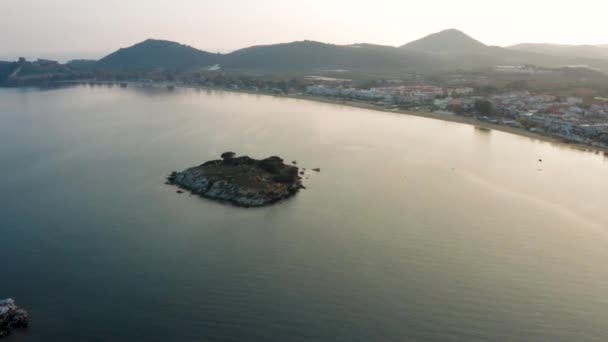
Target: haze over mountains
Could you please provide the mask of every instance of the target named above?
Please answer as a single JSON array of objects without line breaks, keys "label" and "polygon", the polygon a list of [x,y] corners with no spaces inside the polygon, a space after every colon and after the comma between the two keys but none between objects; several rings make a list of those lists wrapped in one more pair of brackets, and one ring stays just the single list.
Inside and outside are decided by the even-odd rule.
[{"label": "haze over mountains", "polygon": [[591,45],[571,45],[545,44],[522,43],[524,44],[519,44],[508,47],[510,49],[514,50],[531,52],[555,56],[565,56],[585,58],[593,58],[604,59],[608,58],[608,45],[601,45],[597,46]]}]

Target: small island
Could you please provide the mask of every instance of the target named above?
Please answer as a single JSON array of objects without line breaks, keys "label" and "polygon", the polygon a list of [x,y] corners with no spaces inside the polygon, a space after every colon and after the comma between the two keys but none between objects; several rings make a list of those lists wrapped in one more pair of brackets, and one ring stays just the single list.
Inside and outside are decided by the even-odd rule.
[{"label": "small island", "polygon": [[15,305],[15,301],[9,298],[9,299],[0,300],[0,338],[9,335],[12,329],[24,328],[28,326],[28,315],[26,311],[21,309]]},{"label": "small island", "polygon": [[295,195],[303,186],[298,167],[285,164],[282,158],[274,156],[265,159],[257,160],[246,156],[236,157],[235,152],[226,152],[221,155],[222,160],[214,160],[206,162],[201,165],[187,169],[181,172],[172,172],[167,179],[169,184],[175,185],[201,197],[228,202],[240,207],[258,207],[272,204]]}]

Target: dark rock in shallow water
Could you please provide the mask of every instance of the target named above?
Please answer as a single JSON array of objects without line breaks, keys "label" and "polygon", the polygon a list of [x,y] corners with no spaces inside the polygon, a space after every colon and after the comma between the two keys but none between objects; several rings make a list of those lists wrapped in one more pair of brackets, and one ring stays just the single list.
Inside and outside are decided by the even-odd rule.
[{"label": "dark rock in shallow water", "polygon": [[312,171],[319,172],[321,171],[320,168],[313,168]]},{"label": "dark rock in shallow water", "polygon": [[23,310],[16,306],[14,300],[9,298],[9,299],[0,300],[0,338],[9,335],[12,329],[27,328],[29,321],[27,312]]},{"label": "dark rock in shallow water", "polygon": [[212,160],[195,167],[190,168],[182,172],[173,172],[168,178],[169,182],[203,197],[230,202],[237,206],[250,207],[257,207],[271,204],[294,195],[303,187],[298,167],[286,165],[280,157],[275,156],[260,160],[254,159],[246,156],[236,157],[232,152],[222,153],[222,160]]}]

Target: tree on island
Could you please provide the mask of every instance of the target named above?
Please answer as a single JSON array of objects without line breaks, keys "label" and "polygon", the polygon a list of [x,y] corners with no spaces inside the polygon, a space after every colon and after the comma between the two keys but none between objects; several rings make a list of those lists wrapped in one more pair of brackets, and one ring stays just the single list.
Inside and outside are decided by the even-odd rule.
[{"label": "tree on island", "polygon": [[225,152],[221,154],[221,157],[223,160],[232,159],[236,157],[236,154],[237,153],[229,151],[231,152]]}]

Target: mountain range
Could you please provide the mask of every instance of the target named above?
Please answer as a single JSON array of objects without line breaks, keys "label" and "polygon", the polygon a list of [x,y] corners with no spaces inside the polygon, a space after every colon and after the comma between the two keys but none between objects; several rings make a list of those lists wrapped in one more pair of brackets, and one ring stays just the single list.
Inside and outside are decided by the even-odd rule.
[{"label": "mountain range", "polygon": [[394,75],[415,71],[420,72],[465,69],[482,69],[500,65],[523,65],[530,64],[542,67],[562,67],[570,65],[584,65],[601,70],[608,71],[608,48],[596,46],[573,46],[538,44],[521,44],[506,48],[487,45],[455,29],[448,29],[425,37],[398,47],[369,44],[338,45],[307,41],[249,47],[225,54],[210,53],[173,42],[150,39],[128,48],[121,49],[97,61],[97,68],[113,70],[127,69],[136,70],[207,67],[217,65],[224,70],[231,70],[269,72],[319,72],[337,70],[363,74]]},{"label": "mountain range", "polygon": [[[224,54],[206,52],[189,46],[170,41],[150,39],[126,48],[122,48],[97,61],[76,61],[67,64],[74,70],[90,69],[112,71],[177,70],[221,70],[227,72],[272,73],[284,75],[317,73],[324,74],[362,75],[380,77],[396,77],[413,72],[418,73],[463,70],[484,70],[500,65],[535,65],[540,67],[557,68],[572,65],[583,65],[608,73],[608,47],[537,44],[521,44],[508,47],[489,46],[454,28],[432,34],[399,47],[365,44],[337,45],[311,41],[306,41],[249,47]],[[0,65],[6,75],[10,67]]]},{"label": "mountain range", "polygon": [[441,66],[441,61],[433,59],[425,53],[403,50],[393,47],[368,44],[338,45],[307,41],[249,47],[226,54],[213,54],[173,42],[149,39],[132,47],[121,49],[99,60],[96,66],[103,69],[116,70],[138,70],[182,68],[191,67],[208,67],[216,65],[225,70],[241,70],[267,72],[346,70],[368,73],[392,73],[396,70],[421,69]]}]

